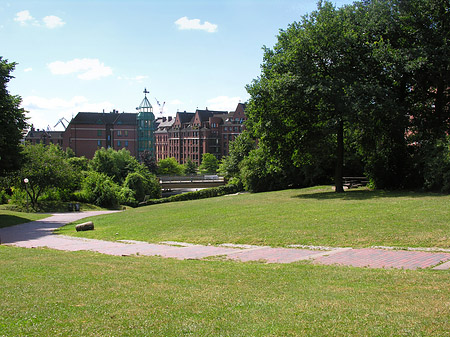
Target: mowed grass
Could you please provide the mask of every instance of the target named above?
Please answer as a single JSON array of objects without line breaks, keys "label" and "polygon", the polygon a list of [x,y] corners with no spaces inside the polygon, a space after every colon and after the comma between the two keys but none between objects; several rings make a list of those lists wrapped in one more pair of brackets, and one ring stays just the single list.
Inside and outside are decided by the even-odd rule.
[{"label": "mowed grass", "polygon": [[19,224],[33,221],[45,218],[50,216],[48,214],[28,213],[18,212],[6,210],[0,210],[0,228],[5,227],[11,226]]},{"label": "mowed grass", "polygon": [[341,195],[333,192],[330,187],[321,187],[280,191],[267,193],[234,195],[208,199],[147,206],[119,213],[93,218],[95,225],[95,231],[75,233],[73,224],[63,228],[58,232],[62,234],[109,240],[128,239],[151,242],[172,241],[179,241],[203,244],[233,243],[278,246],[285,246],[294,244],[336,246],[367,247],[375,245],[450,248],[450,196],[430,193],[373,191],[366,189],[350,190]]},{"label": "mowed grass", "polygon": [[0,246],[1,293],[0,310],[0,336],[180,336],[184,335],[201,336],[450,336],[450,292],[448,272],[426,270],[412,271],[323,266],[304,263],[280,264],[242,263],[230,261],[178,260],[153,257],[116,257],[87,252],[64,252],[45,249],[28,249]]}]

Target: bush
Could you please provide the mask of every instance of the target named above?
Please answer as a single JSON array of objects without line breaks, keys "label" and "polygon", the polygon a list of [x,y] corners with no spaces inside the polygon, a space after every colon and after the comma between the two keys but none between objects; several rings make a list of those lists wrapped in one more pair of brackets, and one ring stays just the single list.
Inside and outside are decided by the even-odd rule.
[{"label": "bush", "polygon": [[230,184],[222,186],[207,189],[175,195],[165,198],[148,200],[148,201],[140,203],[139,206],[158,204],[170,202],[203,199],[207,198],[216,197],[236,193],[242,191],[242,187],[237,184]]},{"label": "bush", "polygon": [[245,189],[252,192],[260,192],[274,190],[284,187],[283,185],[284,177],[282,169],[268,158],[263,148],[259,148],[251,151],[248,156],[244,158],[240,165],[241,171],[241,178]]},{"label": "bush", "polygon": [[88,202],[94,204],[98,206],[110,208],[117,208],[119,205],[120,194],[119,196],[120,187],[111,180],[106,174],[90,171],[87,175],[83,182],[82,192],[76,195],[83,201]]},{"label": "bush", "polygon": [[8,203],[9,195],[5,192],[7,191],[1,190],[0,191],[0,204],[4,204]]},{"label": "bush", "polygon": [[127,187],[123,187],[120,191],[119,198],[120,196],[120,202],[121,204],[133,207],[136,207],[138,204],[138,202],[135,197],[135,192],[131,189]]},{"label": "bush", "polygon": [[180,165],[175,158],[171,157],[171,158],[162,159],[158,164],[158,169],[157,171],[159,175],[181,175],[184,173],[184,169],[183,165]]}]

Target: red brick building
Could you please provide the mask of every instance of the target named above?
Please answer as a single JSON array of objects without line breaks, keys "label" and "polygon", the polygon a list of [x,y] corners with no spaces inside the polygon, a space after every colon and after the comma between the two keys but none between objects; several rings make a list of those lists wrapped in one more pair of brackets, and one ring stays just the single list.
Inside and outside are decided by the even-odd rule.
[{"label": "red brick building", "polygon": [[64,132],[63,139],[63,149],[70,148],[75,152],[76,156],[84,156],[88,158],[92,158],[97,150],[103,147],[118,150],[125,148],[130,151],[131,155],[137,156],[137,130],[136,113],[122,113],[115,110],[110,113],[79,112],[71,121]]},{"label": "red brick building", "polygon": [[173,121],[164,121],[160,123],[156,120],[156,155],[157,161],[170,157],[174,157],[179,163],[185,163],[189,158],[198,165],[201,163],[202,156],[205,152],[213,154],[219,159],[229,153],[229,143],[237,137],[243,130],[243,124],[246,119],[245,114],[245,104],[239,103],[235,111],[231,112],[206,110],[196,110],[196,112],[178,112]]},{"label": "red brick building", "polygon": [[[245,114],[245,104],[239,103],[235,111],[229,112],[224,111],[200,110],[193,112],[177,112],[176,118],[168,117],[160,117],[153,121],[154,153],[157,162],[166,158],[173,157],[180,163],[185,163],[189,158],[198,165],[200,164],[204,153],[212,153],[219,159],[229,154],[229,145],[243,130],[243,124],[246,119]],[[77,156],[84,156],[91,159],[99,148],[111,148],[118,150],[124,148],[130,151],[132,156],[138,157],[138,113],[121,113],[114,110],[110,113],[79,112],[70,122],[65,131],[37,131],[33,128],[28,134],[25,140],[35,143],[44,143],[55,142],[61,145],[64,149],[71,148]]]}]

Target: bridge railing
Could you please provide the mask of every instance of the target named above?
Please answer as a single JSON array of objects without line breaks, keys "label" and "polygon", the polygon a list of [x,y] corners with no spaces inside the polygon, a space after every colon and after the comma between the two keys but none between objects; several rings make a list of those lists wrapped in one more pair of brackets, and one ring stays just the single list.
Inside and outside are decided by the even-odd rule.
[{"label": "bridge railing", "polygon": [[161,184],[166,183],[166,184],[170,183],[189,182],[193,183],[198,182],[223,182],[224,178],[217,175],[198,175],[194,176],[160,176],[158,177],[160,181]]}]

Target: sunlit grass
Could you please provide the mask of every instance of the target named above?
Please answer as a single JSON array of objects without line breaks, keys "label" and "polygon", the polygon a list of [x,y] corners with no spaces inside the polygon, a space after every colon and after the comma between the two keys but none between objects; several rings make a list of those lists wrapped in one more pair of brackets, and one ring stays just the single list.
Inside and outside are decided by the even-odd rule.
[{"label": "sunlit grass", "polygon": [[57,335],[84,336],[178,336],[182,335],[205,336],[444,336],[450,331],[449,272],[391,270],[322,266],[297,263],[284,265],[222,261],[182,261],[152,257],[116,257],[86,252],[63,252],[44,249],[25,249],[0,246],[0,260],[2,299],[0,303],[0,336],[53,336]]},{"label": "sunlit grass", "polygon": [[149,206],[95,218],[95,230],[91,232],[75,233],[73,224],[65,227],[59,233],[110,240],[129,239],[152,242],[169,241],[180,241],[204,244],[239,243],[278,246],[284,246],[293,244],[366,247],[374,245],[436,247],[450,248],[450,196],[430,193],[372,191],[365,189],[350,190],[342,195],[334,193],[330,187],[317,187],[308,189],[290,190],[256,194],[243,194],[215,198]]}]

